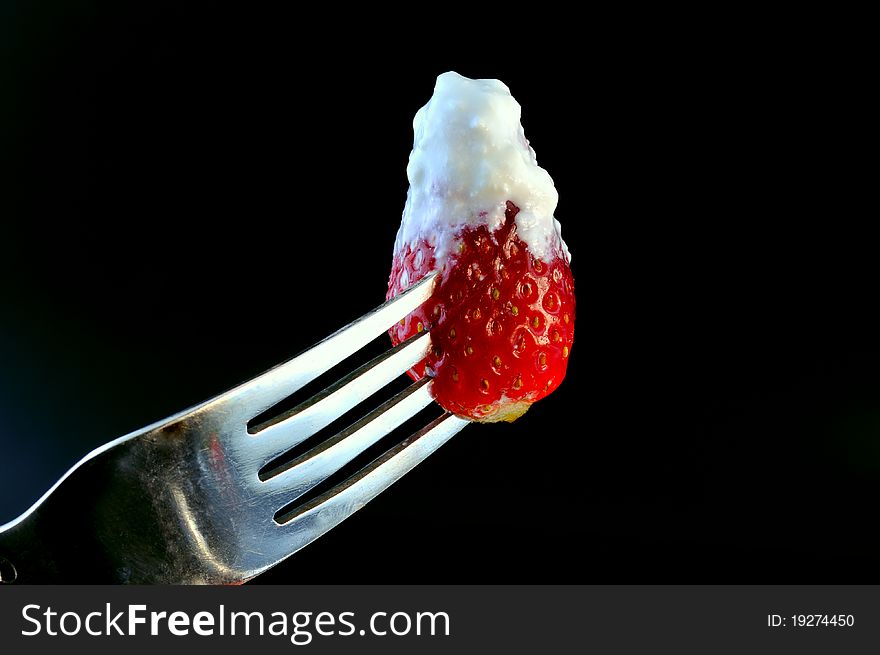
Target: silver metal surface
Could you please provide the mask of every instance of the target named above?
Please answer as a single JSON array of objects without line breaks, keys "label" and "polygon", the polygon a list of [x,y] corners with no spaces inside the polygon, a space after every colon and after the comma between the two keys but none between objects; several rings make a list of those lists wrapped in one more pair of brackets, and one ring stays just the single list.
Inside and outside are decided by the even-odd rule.
[{"label": "silver metal surface", "polygon": [[430,403],[429,379],[419,381],[345,429],[285,465],[260,473],[270,462],[336,420],[422,359],[430,346],[430,336],[425,332],[390,350],[283,415],[248,430],[247,424],[352,354],[429,298],[434,278],[430,277],[285,363],[205,403],[109,443],[87,455],[22,516],[0,528],[0,561],[5,562],[2,582],[33,583],[58,582],[103,583],[241,583],[270,568],[344,520],[418,464],[468,423],[448,412],[332,488],[298,507],[292,504]]}]

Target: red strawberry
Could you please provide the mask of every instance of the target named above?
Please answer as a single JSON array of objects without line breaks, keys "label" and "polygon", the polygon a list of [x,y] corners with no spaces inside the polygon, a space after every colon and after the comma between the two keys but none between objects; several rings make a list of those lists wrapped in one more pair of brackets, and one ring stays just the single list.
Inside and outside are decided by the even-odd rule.
[{"label": "red strawberry", "polygon": [[[512,421],[522,415],[532,403],[551,393],[564,378],[572,345],[575,313],[574,283],[566,255],[558,244],[550,261],[537,260],[517,234],[515,218],[520,209],[508,201],[504,224],[491,234],[488,227],[464,227],[455,236],[455,246],[439,276],[434,293],[428,301],[389,331],[395,345],[423,330],[431,330],[432,348],[427,357],[408,372],[415,381],[427,374],[434,377],[433,390],[438,404],[458,415],[481,422]],[[407,244],[393,261],[387,297],[393,297],[435,269],[434,248],[423,240],[415,249]]]}]

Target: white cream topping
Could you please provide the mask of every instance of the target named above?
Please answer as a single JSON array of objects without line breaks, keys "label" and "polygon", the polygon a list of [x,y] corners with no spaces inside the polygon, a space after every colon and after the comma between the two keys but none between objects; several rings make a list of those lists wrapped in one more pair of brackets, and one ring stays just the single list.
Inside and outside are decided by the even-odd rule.
[{"label": "white cream topping", "polygon": [[516,217],[517,233],[537,258],[549,262],[558,246],[571,258],[561,236],[559,222],[553,217],[559,196],[550,175],[537,164],[534,150],[529,145],[521,125],[521,107],[501,81],[488,79],[473,80],[449,71],[437,77],[433,97],[413,118],[414,144],[407,169],[409,188],[401,225],[396,238],[395,252],[399,253],[407,243],[414,247],[421,238],[434,246],[438,266],[442,266],[451,249],[455,232],[463,227],[486,225],[492,232],[504,224],[507,200],[513,202],[520,210]]}]

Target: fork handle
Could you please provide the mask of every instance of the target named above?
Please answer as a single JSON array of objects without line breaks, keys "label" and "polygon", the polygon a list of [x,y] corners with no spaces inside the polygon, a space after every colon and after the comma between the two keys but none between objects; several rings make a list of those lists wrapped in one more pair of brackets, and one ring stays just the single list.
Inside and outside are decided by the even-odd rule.
[{"label": "fork handle", "polygon": [[56,526],[40,517],[43,506],[48,508],[53,494],[35,511],[0,534],[0,582],[5,584],[18,583],[30,583],[43,584],[48,583],[91,582],[86,575],[80,576],[76,575],[74,562],[82,545],[83,527],[78,527],[79,534],[63,536],[64,528],[73,526]]},{"label": "fork handle", "polygon": [[[29,572],[41,568],[32,566],[30,561],[41,557],[34,551],[39,548],[39,544],[29,532],[28,520],[16,525],[12,528],[0,533],[0,584],[10,584],[21,581],[19,577],[19,570],[25,570]],[[38,582],[39,578],[33,581]]]},{"label": "fork handle", "polygon": [[102,560],[106,551],[106,545],[99,542],[99,537],[88,523],[88,519],[81,507],[77,507],[74,498],[82,498],[80,489],[84,484],[86,476],[73,474],[28,514],[0,533],[0,583],[37,584],[62,583],[98,584],[120,582],[119,578],[110,571]]},{"label": "fork handle", "polygon": [[98,455],[81,461],[49,494],[23,516],[0,531],[0,576],[3,582],[27,584],[111,584],[152,581],[148,572],[162,569],[168,546],[159,540],[162,531],[154,515],[144,509],[152,507],[151,488],[142,480],[133,480],[127,457],[136,449],[137,439],[110,448]]}]

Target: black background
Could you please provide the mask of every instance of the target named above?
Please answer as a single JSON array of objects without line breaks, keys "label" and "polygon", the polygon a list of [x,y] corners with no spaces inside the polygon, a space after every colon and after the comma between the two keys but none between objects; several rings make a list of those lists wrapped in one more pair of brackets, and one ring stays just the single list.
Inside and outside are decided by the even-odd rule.
[{"label": "black background", "polygon": [[571,251],[578,295],[577,330],[568,377],[560,389],[513,425],[469,427],[407,478],[338,528],[259,580],[284,583],[435,582],[479,583],[878,582],[877,502],[880,477],[880,351],[874,319],[877,248],[870,226],[877,219],[857,199],[868,178],[858,120],[865,106],[845,64],[858,58],[858,42],[832,47],[815,35],[800,42],[790,22],[766,29],[724,31],[713,21],[693,30],[672,20],[661,29],[648,16],[521,24],[464,26],[453,16],[411,21],[411,30],[373,27],[382,15],[317,18],[248,4],[116,3],[99,10],[87,3],[6,3],[3,10],[2,149],[5,159],[0,272],[0,521],[21,512],[91,447],[205,399],[285,359],[384,300],[394,238],[404,201],[412,116],[430,96],[436,75],[446,70],[503,80],[522,105],[526,133],[561,194],[557,215]]}]

